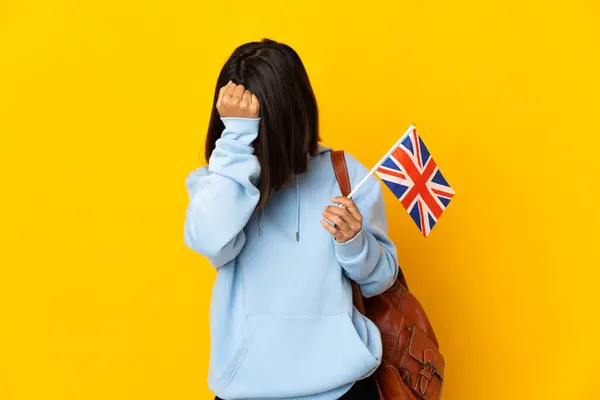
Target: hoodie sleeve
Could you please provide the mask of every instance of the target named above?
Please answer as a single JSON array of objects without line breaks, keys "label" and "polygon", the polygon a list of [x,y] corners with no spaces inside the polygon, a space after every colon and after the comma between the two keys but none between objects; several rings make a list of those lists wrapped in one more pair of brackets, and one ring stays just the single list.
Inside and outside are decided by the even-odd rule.
[{"label": "hoodie sleeve", "polygon": [[364,296],[371,297],[382,293],[390,287],[396,279],[398,272],[397,252],[394,243],[387,237],[387,225],[385,209],[381,185],[376,178],[372,177],[373,182],[368,190],[362,191],[363,196],[355,198],[355,202],[363,217],[363,229],[350,241],[343,243],[335,243],[335,250],[337,258],[344,269],[348,277],[358,283]]},{"label": "hoodie sleeve", "polygon": [[246,239],[243,229],[249,220],[259,201],[260,193],[255,185],[260,173],[260,166],[252,145],[253,141],[257,138],[260,119],[232,118],[222,118],[225,128],[211,156],[207,167],[202,167],[192,172],[186,180],[186,184],[190,201],[188,206],[184,228],[184,242],[191,249],[207,257],[213,266],[220,268],[235,258],[244,246]]}]

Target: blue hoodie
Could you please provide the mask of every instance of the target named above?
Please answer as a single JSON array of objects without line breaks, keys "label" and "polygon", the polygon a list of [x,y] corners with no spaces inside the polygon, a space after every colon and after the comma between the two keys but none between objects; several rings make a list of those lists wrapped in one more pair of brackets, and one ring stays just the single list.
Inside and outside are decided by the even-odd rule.
[{"label": "blue hoodie", "polygon": [[[391,286],[397,275],[397,256],[395,247],[388,237],[384,203],[380,183],[372,176],[353,198],[363,216],[363,230],[347,243],[339,244],[320,224],[323,209],[333,197],[341,195],[332,167],[329,149],[321,147],[319,155],[309,158],[309,172],[294,177],[291,184],[276,193],[261,213],[258,208],[259,192],[256,186],[261,171],[252,144],[257,137],[260,119],[222,118],[225,127],[207,166],[194,170],[186,180],[190,200],[185,222],[184,239],[187,246],[206,257],[218,271],[213,290],[210,313],[211,347],[209,386],[219,397],[226,399],[286,399],[331,400],[340,398],[355,382],[372,374],[380,364],[382,353],[381,336],[376,326],[353,307],[350,279],[358,282],[364,296],[370,297],[381,293]],[[354,187],[369,171],[347,154],[348,173]]]}]

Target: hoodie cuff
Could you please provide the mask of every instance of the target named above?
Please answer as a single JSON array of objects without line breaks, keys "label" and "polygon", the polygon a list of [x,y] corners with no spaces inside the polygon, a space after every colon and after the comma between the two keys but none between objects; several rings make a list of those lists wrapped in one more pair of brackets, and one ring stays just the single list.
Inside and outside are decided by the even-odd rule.
[{"label": "hoodie cuff", "polygon": [[261,118],[248,118],[228,117],[224,117],[220,119],[224,124],[227,131],[240,133],[253,132],[257,132],[259,127],[259,123]]},{"label": "hoodie cuff", "polygon": [[221,119],[221,120],[225,126],[225,128],[221,135],[221,138],[236,141],[248,146],[250,146],[258,136],[259,128],[260,118],[246,118],[226,117]]},{"label": "hoodie cuff", "polygon": [[362,229],[355,237],[344,243],[335,242],[335,250],[338,257],[339,261],[346,262],[352,261],[358,257],[362,252],[365,245],[365,235]]}]

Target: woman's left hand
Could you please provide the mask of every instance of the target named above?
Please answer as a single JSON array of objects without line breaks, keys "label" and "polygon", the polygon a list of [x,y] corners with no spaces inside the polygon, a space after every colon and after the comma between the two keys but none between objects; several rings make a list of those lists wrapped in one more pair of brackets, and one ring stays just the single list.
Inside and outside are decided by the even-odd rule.
[{"label": "woman's left hand", "polygon": [[[362,229],[362,224],[363,218],[354,201],[346,197],[337,197],[332,199],[332,202],[342,206],[326,206],[322,216],[326,219],[320,221],[324,228],[332,234],[338,243],[344,243],[355,237]],[[335,225],[334,227],[326,221],[329,221]]]}]

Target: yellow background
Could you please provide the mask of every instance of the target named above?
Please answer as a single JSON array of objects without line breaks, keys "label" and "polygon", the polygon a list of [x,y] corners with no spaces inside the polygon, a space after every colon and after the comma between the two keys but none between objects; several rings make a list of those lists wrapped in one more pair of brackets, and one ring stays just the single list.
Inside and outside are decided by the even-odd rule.
[{"label": "yellow background", "polygon": [[343,147],[371,166],[413,121],[458,195],[427,240],[421,236],[406,213],[386,190],[392,237],[398,245],[402,265],[412,287],[428,311],[448,362],[444,399],[600,399],[598,383],[600,357],[598,215],[599,8],[595,1],[493,0],[350,2],[300,1],[1,0],[0,9],[0,400],[207,399],[208,307],[214,273],[205,260],[184,247],[182,233],[187,198],[183,179],[198,164],[217,73],[234,46],[267,36],[291,44],[303,57],[319,100],[325,144]]}]

